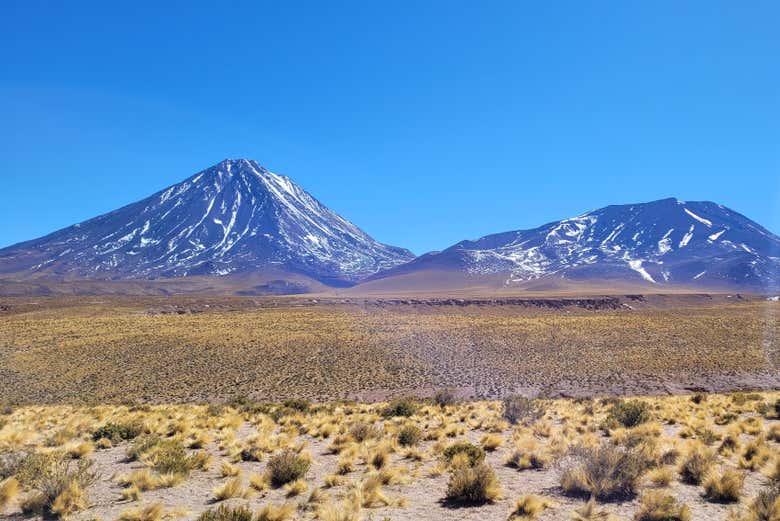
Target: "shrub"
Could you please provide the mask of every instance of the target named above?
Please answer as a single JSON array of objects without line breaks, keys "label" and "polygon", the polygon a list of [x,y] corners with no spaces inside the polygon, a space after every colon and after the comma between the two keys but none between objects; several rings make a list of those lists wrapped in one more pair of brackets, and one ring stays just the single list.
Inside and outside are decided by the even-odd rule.
[{"label": "shrub", "polygon": [[246,506],[229,507],[229,506],[223,504],[216,509],[210,509],[202,513],[198,516],[197,521],[253,521],[253,516],[252,511]]},{"label": "shrub", "polygon": [[288,519],[292,516],[296,509],[295,505],[290,503],[285,503],[280,506],[276,506],[270,503],[268,503],[259,511],[254,521],[283,521]]},{"label": "shrub", "polygon": [[674,497],[657,491],[651,491],[644,495],[641,500],[639,509],[634,518],[635,521],[689,521],[691,517],[690,511],[687,506],[679,504]]},{"label": "shrub", "polygon": [[774,406],[775,416],[780,417],[780,398],[779,398],[775,401]]},{"label": "shrub", "polygon": [[503,399],[503,417],[512,424],[523,423],[530,423],[538,419],[543,416],[544,412],[537,402],[521,396],[514,396]]},{"label": "shrub", "polygon": [[715,454],[710,450],[702,447],[698,447],[691,450],[684,458],[680,466],[679,471],[680,476],[683,482],[690,484],[699,485],[712,466],[715,460]]},{"label": "shrub", "polygon": [[691,401],[696,404],[698,404],[702,403],[707,400],[707,395],[703,393],[696,393],[691,396]]},{"label": "shrub", "polygon": [[492,468],[484,463],[479,463],[473,466],[460,466],[454,469],[451,473],[446,492],[446,499],[455,503],[470,504],[481,504],[495,501],[501,497],[501,491],[500,484]]},{"label": "shrub", "polygon": [[448,463],[452,462],[456,455],[463,454],[467,457],[470,466],[474,466],[485,459],[485,452],[479,447],[474,445],[467,441],[459,441],[449,446],[443,451],[442,456]]},{"label": "shrub", "polygon": [[730,503],[739,501],[744,481],[744,474],[735,470],[727,470],[720,474],[710,473],[703,482],[704,490],[704,496],[711,501],[717,502]]},{"label": "shrub", "polygon": [[505,461],[506,465],[520,470],[535,469],[542,469],[549,465],[550,461],[550,457],[542,451],[539,447],[534,444],[528,444],[518,445],[510,454]]},{"label": "shrub", "polygon": [[635,496],[643,472],[644,462],[642,457],[632,450],[607,444],[595,447],[578,446],[572,449],[569,454],[567,463],[561,476],[561,486],[566,493],[576,495],[593,496],[601,500],[608,500],[629,498]]},{"label": "shrub", "polygon": [[417,444],[422,438],[423,433],[420,428],[415,425],[410,424],[403,427],[398,433],[397,437],[399,445],[406,446],[413,446]]},{"label": "shrub", "polygon": [[286,449],[272,456],[268,463],[268,474],[269,480],[273,485],[278,487],[304,477],[310,468],[310,461],[306,458],[302,456],[290,449]]},{"label": "shrub", "polygon": [[247,493],[247,489],[244,486],[240,477],[237,477],[227,481],[223,484],[218,486],[214,489],[214,501],[221,501],[232,498],[242,497]]},{"label": "shrub", "polygon": [[93,441],[97,441],[101,439],[107,439],[115,443],[134,439],[142,433],[143,429],[141,424],[136,422],[131,423],[107,423],[93,432]]},{"label": "shrub", "polygon": [[409,417],[415,414],[418,409],[418,404],[413,400],[409,398],[403,398],[392,401],[382,412],[383,417]]},{"label": "shrub", "polygon": [[751,504],[749,508],[749,513],[744,521],[777,521],[780,517],[780,487],[770,487],[760,492]]},{"label": "shrub", "polygon": [[133,440],[133,442],[127,450],[126,453],[126,457],[128,461],[134,461],[140,459],[140,457],[152,448],[156,446],[161,440],[158,436],[152,435],[142,435]]},{"label": "shrub", "polygon": [[511,513],[509,519],[528,520],[536,519],[537,516],[552,505],[549,501],[534,495],[525,495],[517,500]]},{"label": "shrub", "polygon": [[12,477],[2,481],[0,481],[0,512],[3,512],[8,504],[15,499],[19,492],[19,483],[17,479]]},{"label": "shrub", "polygon": [[145,454],[148,459],[148,461],[157,472],[165,474],[169,473],[187,476],[192,469],[188,455],[183,445],[179,442],[175,440],[162,440]]},{"label": "shrub", "polygon": [[621,400],[613,405],[610,410],[608,416],[608,421],[613,421],[622,426],[628,428],[634,427],[650,420],[651,416],[650,412],[650,408],[647,403],[636,400],[626,401]]},{"label": "shrub", "polygon": [[349,435],[357,442],[363,442],[370,439],[380,438],[383,434],[383,430],[381,427],[365,422],[359,422],[353,425],[349,431]]},{"label": "shrub", "polygon": [[614,518],[606,511],[598,510],[595,500],[592,497],[587,503],[579,508],[575,509],[572,513],[571,519],[574,521],[613,521]]},{"label": "shrub", "polygon": [[25,512],[45,515],[62,513],[66,515],[84,507],[87,503],[86,489],[97,481],[99,475],[92,470],[93,462],[87,459],[81,459],[74,462],[59,453],[30,454],[21,462],[16,477],[21,484],[35,491],[24,503],[22,507]]},{"label": "shrub", "polygon": [[504,439],[500,436],[496,434],[486,434],[481,438],[480,443],[483,449],[489,452],[494,451],[504,444]]},{"label": "shrub", "polygon": [[311,401],[304,399],[288,399],[283,402],[283,406],[287,408],[292,409],[299,412],[307,412],[311,407]]},{"label": "shrub", "polygon": [[455,393],[452,389],[442,389],[437,391],[433,398],[433,402],[438,406],[442,408],[451,405],[455,404],[457,401]]}]

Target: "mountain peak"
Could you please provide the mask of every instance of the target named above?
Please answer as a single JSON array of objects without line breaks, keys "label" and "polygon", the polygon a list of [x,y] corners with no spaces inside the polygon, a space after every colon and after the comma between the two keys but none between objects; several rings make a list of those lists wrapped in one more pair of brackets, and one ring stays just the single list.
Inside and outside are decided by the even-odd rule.
[{"label": "mountain peak", "polygon": [[39,239],[0,250],[0,273],[21,272],[79,277],[124,279],[259,272],[270,270],[300,274],[328,284],[342,285],[353,283],[365,276],[410,260],[413,256],[410,251],[379,243],[353,224],[323,205],[289,178],[269,171],[252,159],[226,159],[143,200]]},{"label": "mountain peak", "polygon": [[486,277],[502,280],[505,286],[528,285],[552,280],[587,281],[625,281],[662,286],[682,285],[687,287],[738,288],[764,291],[780,288],[780,238],[738,213],[716,203],[705,201],[680,201],[674,197],[650,202],[607,206],[575,217],[549,223],[534,229],[505,232],[486,236],[473,241],[462,241],[434,256],[422,256],[405,265],[373,277],[384,278],[421,271],[431,272],[437,270],[458,271],[470,277]]}]

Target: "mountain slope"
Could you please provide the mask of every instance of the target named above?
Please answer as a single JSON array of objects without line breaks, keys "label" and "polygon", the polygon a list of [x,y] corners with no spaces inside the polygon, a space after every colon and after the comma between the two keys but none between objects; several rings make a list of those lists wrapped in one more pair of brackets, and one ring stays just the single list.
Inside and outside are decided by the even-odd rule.
[{"label": "mountain slope", "polygon": [[443,251],[426,254],[406,264],[374,275],[369,280],[387,279],[382,285],[390,289],[394,279],[402,285],[410,282],[419,287],[422,279],[448,274],[454,284],[475,284],[481,281],[501,287],[542,287],[560,282],[615,281],[656,286],[676,286],[716,288],[743,288],[753,290],[774,290],[780,287],[780,238],[735,211],[711,202],[684,202],[673,198],[648,203],[610,206],[572,218],[546,224],[538,228],[489,235],[474,241],[462,241]]},{"label": "mountain slope", "polygon": [[71,278],[108,279],[141,279],[206,275],[253,274],[264,271],[299,274],[330,285],[348,285],[372,273],[398,265],[415,257],[407,250],[379,243],[353,224],[326,207],[288,178],[268,171],[254,161],[241,159],[224,161],[147,198],[114,211],[36,239],[0,250],[0,274],[46,275]]}]

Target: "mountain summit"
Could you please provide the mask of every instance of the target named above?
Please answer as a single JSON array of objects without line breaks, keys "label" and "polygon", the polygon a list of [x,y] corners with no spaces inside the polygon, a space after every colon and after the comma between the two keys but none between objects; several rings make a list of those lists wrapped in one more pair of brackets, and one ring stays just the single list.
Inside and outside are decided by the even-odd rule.
[{"label": "mountain summit", "polygon": [[455,281],[461,285],[489,279],[498,286],[542,287],[563,280],[574,282],[596,281],[637,283],[659,287],[668,286],[756,290],[775,290],[780,288],[780,238],[741,214],[713,202],[686,202],[670,198],[647,203],[610,206],[529,230],[512,231],[460,242],[443,251],[426,254],[406,264],[375,275],[373,279],[394,279],[401,284],[411,282],[419,288],[422,278]]},{"label": "mountain summit", "polygon": [[138,202],[40,238],[0,250],[0,274],[19,273],[93,279],[127,279],[256,273],[265,270],[303,275],[329,285],[349,285],[366,276],[411,260],[415,256],[407,250],[379,243],[353,224],[326,207],[287,177],[270,172],[255,161],[240,159],[223,161],[181,182]]}]

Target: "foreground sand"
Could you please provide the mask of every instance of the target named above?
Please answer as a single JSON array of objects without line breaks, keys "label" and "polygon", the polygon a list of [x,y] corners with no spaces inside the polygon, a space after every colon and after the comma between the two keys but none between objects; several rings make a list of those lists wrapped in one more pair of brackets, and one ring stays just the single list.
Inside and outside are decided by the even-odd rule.
[{"label": "foreground sand", "polygon": [[[151,521],[162,518],[196,519],[202,512],[220,505],[247,505],[255,513],[270,505],[281,509],[281,519],[441,519],[506,520],[519,498],[531,494],[549,506],[531,518],[546,520],[571,519],[572,511],[586,504],[586,498],[562,490],[561,474],[574,461],[568,450],[573,446],[641,447],[649,462],[638,478],[635,494],[598,502],[597,508],[621,519],[633,519],[643,498],[657,489],[689,508],[692,520],[718,520],[747,511],[761,490],[769,490],[771,479],[780,479],[780,427],[775,404],[780,398],[779,392],[640,398],[650,414],[643,422],[629,430],[609,419],[616,400],[561,400],[540,402],[544,415],[536,418],[532,411],[513,426],[503,416],[503,402],[476,402],[448,405],[397,402],[391,410],[384,404],[333,403],[309,407],[303,402],[262,406],[245,401],[228,406],[161,405],[157,406],[26,407],[9,410],[1,417],[0,448],[8,475],[13,454],[31,453],[66,454],[71,468],[79,461],[91,460],[100,477],[85,488],[83,501],[68,517],[75,519]],[[450,475],[458,463],[445,463],[444,450],[462,439],[487,449],[485,463],[493,469],[500,485],[500,495],[483,504],[465,506],[445,500]],[[715,455],[710,471],[734,469],[744,478],[733,504],[703,497],[704,486],[684,483],[678,470],[691,452],[710,450]],[[184,453],[208,455],[194,469],[166,482],[153,450],[129,462],[127,450],[149,439],[189,448]],[[269,461],[287,448],[312,462],[301,482],[277,488],[266,479]],[[35,494],[18,469],[22,490],[6,502],[4,518],[39,518],[39,514],[22,515],[22,506]],[[137,438],[125,441],[110,431],[102,438],[94,432],[106,425],[135,426]],[[399,444],[398,430],[411,424],[419,426],[423,439],[409,447]],[[535,460],[541,468],[521,470],[505,462],[518,449],[522,467]],[[237,496],[218,501],[216,489],[229,483],[236,489],[221,494]],[[144,518],[142,509],[159,504],[162,510],[147,511]],[[265,510],[267,520],[276,512]]]}]

